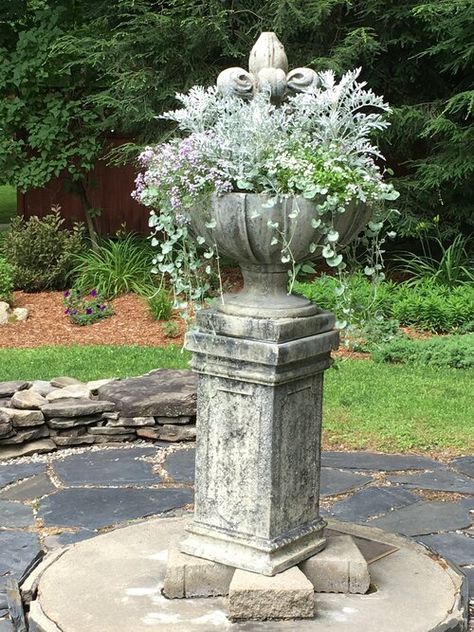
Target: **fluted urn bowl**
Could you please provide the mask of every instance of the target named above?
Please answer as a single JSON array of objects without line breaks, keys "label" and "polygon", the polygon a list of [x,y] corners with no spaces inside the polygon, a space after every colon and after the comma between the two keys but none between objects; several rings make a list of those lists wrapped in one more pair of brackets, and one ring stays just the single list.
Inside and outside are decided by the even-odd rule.
[{"label": "fluted urn bowl", "polygon": [[[317,259],[320,254],[310,252],[311,244],[318,244],[323,240],[319,230],[312,227],[312,220],[318,218],[316,202],[300,196],[282,198],[270,207],[269,203],[270,197],[262,194],[244,193],[229,193],[221,196],[212,195],[209,202],[193,209],[190,214],[190,227],[195,236],[203,236],[208,246],[217,247],[219,254],[233,258],[239,263],[244,279],[244,288],[238,293],[224,295],[218,309],[226,313],[245,316],[282,318],[313,315],[318,311],[314,304],[302,297],[288,293],[288,272],[292,266],[292,261],[282,262],[282,244],[287,244],[295,263]],[[334,227],[339,233],[339,243],[345,245],[357,236],[370,218],[371,210],[364,205],[358,204],[335,216]]]}]

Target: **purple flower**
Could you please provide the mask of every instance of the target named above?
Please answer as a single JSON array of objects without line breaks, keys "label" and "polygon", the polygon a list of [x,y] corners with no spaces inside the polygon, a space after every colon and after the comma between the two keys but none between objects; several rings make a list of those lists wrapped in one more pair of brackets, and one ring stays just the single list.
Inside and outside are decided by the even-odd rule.
[{"label": "purple flower", "polygon": [[104,311],[106,308],[106,306],[104,305],[99,305],[99,309],[102,311]]},{"label": "purple flower", "polygon": [[67,298],[70,296],[70,292],[69,290],[64,292],[64,297]]},{"label": "purple flower", "polygon": [[63,312],[68,315],[70,314],[70,308],[68,308]]},{"label": "purple flower", "polygon": [[97,292],[94,288],[90,293],[90,296],[95,297],[97,296]]},{"label": "purple flower", "polygon": [[86,310],[86,314],[89,315],[91,315],[93,312],[92,308],[87,308]]}]

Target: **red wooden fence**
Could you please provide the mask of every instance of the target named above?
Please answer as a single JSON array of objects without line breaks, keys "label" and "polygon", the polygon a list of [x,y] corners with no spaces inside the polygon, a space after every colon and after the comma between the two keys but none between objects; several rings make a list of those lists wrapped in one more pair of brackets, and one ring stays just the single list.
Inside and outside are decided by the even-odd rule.
[{"label": "red wooden fence", "polygon": [[[134,188],[134,180],[136,176],[136,168],[131,165],[115,167],[106,166],[105,161],[98,161],[90,179],[93,184],[87,190],[88,199],[93,207],[102,209],[101,216],[97,218],[97,226],[101,235],[113,235],[125,222],[127,231],[145,234],[149,233],[148,224],[149,210],[131,198],[131,193]],[[66,178],[59,177],[54,179],[45,187],[29,190],[24,194],[18,193],[17,204],[18,214],[28,218],[33,215],[44,216],[50,212],[52,206],[57,205],[61,206],[61,213],[69,223],[75,220],[84,221],[84,215],[79,197],[68,192],[67,182]]]}]

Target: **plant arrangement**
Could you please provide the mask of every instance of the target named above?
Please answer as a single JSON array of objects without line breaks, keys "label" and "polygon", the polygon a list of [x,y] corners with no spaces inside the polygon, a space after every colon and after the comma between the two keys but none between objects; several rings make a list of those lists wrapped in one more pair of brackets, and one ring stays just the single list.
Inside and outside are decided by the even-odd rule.
[{"label": "plant arrangement", "polygon": [[65,220],[60,216],[60,207],[53,207],[51,213],[41,218],[33,216],[26,220],[21,217],[15,217],[11,222],[10,229],[6,232],[2,248],[4,257],[12,268],[15,288],[30,292],[37,292],[47,290],[61,290],[67,287],[68,278],[72,270],[74,257],[85,249],[84,230],[83,226],[77,222],[70,230],[64,227]]},{"label": "plant arrangement", "polygon": [[88,294],[84,295],[79,289],[73,289],[65,292],[63,301],[65,308],[64,312],[71,320],[75,324],[83,326],[91,324],[101,319],[109,317],[113,315],[113,310],[101,297],[95,289],[91,290]]},{"label": "plant arrangement", "polygon": [[[222,94],[215,88],[193,87],[188,94],[176,95],[183,106],[160,117],[177,123],[179,136],[142,152],[138,159],[144,171],[137,177],[134,197],[151,209],[150,223],[153,233],[152,244],[159,248],[154,260],[154,272],[169,275],[176,295],[192,301],[201,300],[209,288],[204,276],[212,273],[211,259],[220,260],[216,242],[192,231],[193,212],[209,204],[211,196],[222,196],[231,192],[250,192],[260,194],[265,201],[259,214],[269,213],[268,225],[273,231],[271,246],[279,246],[281,263],[290,263],[293,281],[298,269],[292,254],[292,237],[286,235],[278,223],[271,220],[271,207],[283,198],[305,199],[315,201],[310,230],[318,229],[322,239],[309,245],[307,260],[322,256],[328,265],[340,271],[345,267],[340,236],[335,226],[337,218],[358,203],[371,209],[366,236],[376,239],[390,210],[383,203],[398,196],[392,185],[383,182],[383,172],[379,165],[383,158],[372,140],[373,134],[387,128],[388,105],[358,80],[360,69],[345,74],[338,83],[331,71],[318,73],[314,90],[287,97],[279,107],[273,104],[269,93],[262,89],[250,101]],[[367,275],[382,277],[381,249],[374,246],[372,260],[366,268]],[[290,221],[298,215],[298,203],[291,207]],[[211,220],[206,226],[211,235],[215,226]]]},{"label": "plant arrangement", "polygon": [[14,285],[13,282],[13,271],[11,266],[4,258],[0,257],[0,301],[5,302],[10,304],[12,299],[12,294]]},{"label": "plant arrangement", "polygon": [[323,275],[313,282],[297,282],[294,289],[323,309],[335,312],[340,324],[346,326],[346,334],[358,337],[361,330],[364,338],[385,342],[395,334],[394,320],[403,326],[407,326],[436,333],[466,333],[474,330],[474,287],[466,284],[453,288],[435,284],[429,279],[419,283],[415,286],[384,281],[374,284],[360,272],[346,277],[345,281],[347,290],[344,294],[338,296],[339,280],[334,277]]},{"label": "plant arrangement", "polygon": [[74,266],[71,275],[74,279],[74,287],[83,292],[87,292],[89,288],[94,287],[98,293],[108,299],[114,298],[121,294],[132,292],[139,294],[146,294],[154,291],[152,277],[150,273],[152,255],[148,244],[141,241],[132,234],[128,234],[116,240],[111,239],[100,241],[98,251],[89,250],[74,257]]}]

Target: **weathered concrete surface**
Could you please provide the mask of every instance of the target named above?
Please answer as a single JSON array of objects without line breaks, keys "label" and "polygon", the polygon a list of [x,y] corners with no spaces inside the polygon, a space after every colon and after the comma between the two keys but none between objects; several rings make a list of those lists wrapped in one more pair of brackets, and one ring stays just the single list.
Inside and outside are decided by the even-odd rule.
[{"label": "weathered concrete surface", "polygon": [[327,538],[327,543],[324,550],[300,564],[299,567],[313,585],[316,592],[342,593],[353,593],[364,594],[369,590],[370,580],[368,565],[351,536],[334,536]]},{"label": "weathered concrete surface", "polygon": [[296,318],[286,329],[287,340],[276,341],[256,338],[266,334],[256,318],[228,318],[220,314],[220,326],[235,327],[235,336],[218,334],[204,327],[187,333],[186,347],[193,352],[192,368],[199,374],[197,399],[196,496],[194,520],[189,528],[190,536],[180,544],[185,553],[270,576],[289,568],[320,550],[325,545],[322,533],[325,524],[319,515],[320,443],[323,373],[330,365],[330,351],[338,345],[337,331],[320,332],[321,322],[313,321],[316,333],[299,338],[299,322]]},{"label": "weathered concrete surface", "polygon": [[163,589],[163,594],[170,599],[189,597],[206,597],[227,595],[232,578],[236,568],[181,553],[178,549],[171,549],[168,556],[168,560]]},{"label": "weathered concrete surface", "polygon": [[293,567],[271,577],[236,569],[229,588],[229,613],[232,620],[256,620],[301,619],[314,618],[314,594],[313,585],[297,567]]},{"label": "weathered concrete surface", "polygon": [[[315,594],[316,618],[307,620],[233,623],[228,620],[226,600],[222,597],[182,600],[169,600],[160,594],[166,569],[167,549],[184,536],[184,519],[155,519],[111,532],[75,545],[45,571],[39,582],[39,604],[47,617],[42,619],[36,601],[32,602],[31,614],[36,624],[35,632],[99,632],[209,632],[213,630],[246,632],[392,632],[465,632],[464,605],[461,575],[421,547],[401,537],[372,528],[350,526],[340,522],[340,528],[362,537],[384,541],[401,548],[397,552],[371,564],[372,581],[377,587],[377,592],[365,595]],[[337,528],[338,523],[332,522],[330,527]]]}]

